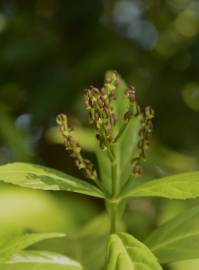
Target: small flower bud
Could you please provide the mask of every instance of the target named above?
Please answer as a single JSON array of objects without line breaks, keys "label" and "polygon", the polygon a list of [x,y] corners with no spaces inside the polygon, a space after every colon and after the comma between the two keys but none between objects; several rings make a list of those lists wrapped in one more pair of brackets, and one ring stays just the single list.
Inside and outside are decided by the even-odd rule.
[{"label": "small flower bud", "polygon": [[137,145],[138,148],[141,149],[143,148],[143,143],[144,145],[143,140],[140,140]]},{"label": "small flower bud", "polygon": [[134,115],[137,116],[141,113],[141,109],[139,105],[137,104],[136,103],[136,107]]},{"label": "small flower bud", "polygon": [[96,94],[100,93],[99,92],[99,89],[91,85],[90,88],[91,92],[90,90],[90,96],[92,96],[92,91]]},{"label": "small flower bud", "polygon": [[149,106],[145,108],[145,111],[146,119],[150,120],[150,119],[154,118],[154,110]]},{"label": "small flower bud", "polygon": [[96,139],[100,141],[100,136],[97,132],[96,137]]},{"label": "small flower bud", "polygon": [[105,142],[104,142],[102,138],[101,137],[99,143],[100,141],[100,148],[103,150],[107,149],[106,148]]},{"label": "small flower bud", "polygon": [[62,124],[59,128],[60,132],[63,134],[65,130],[64,126]]},{"label": "small flower bud", "polygon": [[133,169],[133,173],[137,176],[141,175],[143,172],[143,166],[141,164],[137,163]]},{"label": "small flower bud", "polygon": [[101,107],[105,106],[104,105],[104,101],[102,97],[100,96],[98,99],[98,105]]},{"label": "small flower bud", "polygon": [[76,146],[73,151],[74,151],[75,155],[79,155],[81,151],[81,148],[78,146]]},{"label": "small flower bud", "polygon": [[146,121],[146,126],[147,132],[151,133],[153,128],[153,124],[151,120],[147,120],[149,121]]},{"label": "small flower bud", "polygon": [[110,119],[111,126],[112,124],[114,126],[116,124],[117,120],[115,113],[112,113]]},{"label": "small flower bud", "polygon": [[103,106],[105,107],[103,108],[105,113],[107,117],[108,118],[111,114],[109,108],[107,106]]},{"label": "small flower bud", "polygon": [[118,87],[120,83],[120,79],[118,75],[117,76],[115,82],[115,86]]},{"label": "small flower bud", "polygon": [[108,134],[108,137],[107,135],[109,142],[110,142],[114,141],[113,140],[112,134]]},{"label": "small flower bud", "polygon": [[90,178],[92,175],[91,171],[89,169],[85,169],[84,172],[85,177]]},{"label": "small flower bud", "polygon": [[142,149],[141,155],[144,160],[146,160],[147,156],[147,154],[145,150],[146,149]]},{"label": "small flower bud", "polygon": [[87,165],[91,165],[92,164],[90,160],[86,159],[84,159],[84,161]]},{"label": "small flower bud", "polygon": [[63,113],[59,114],[56,118],[56,121],[58,125],[63,125],[67,124],[67,116],[64,114]]},{"label": "small flower bud", "polygon": [[131,119],[133,115],[132,111],[127,111],[124,115],[124,120],[130,120]]},{"label": "small flower bud", "polygon": [[129,95],[129,99],[131,103],[134,103],[136,99],[135,94],[130,93]]},{"label": "small flower bud", "polygon": [[105,84],[108,84],[112,82],[112,79],[110,78],[106,78],[104,81]]},{"label": "small flower bud", "polygon": [[109,125],[105,124],[103,127],[106,134],[107,136],[109,134],[110,130],[110,129]]},{"label": "small flower bud", "polygon": [[77,160],[75,160],[75,164],[79,170],[80,168],[80,162],[77,158]]},{"label": "small flower bud", "polygon": [[96,112],[95,115],[95,121],[98,121],[100,117],[98,112]]},{"label": "small flower bud", "polygon": [[84,102],[87,109],[90,108],[90,104],[89,99],[87,99],[86,97]]}]

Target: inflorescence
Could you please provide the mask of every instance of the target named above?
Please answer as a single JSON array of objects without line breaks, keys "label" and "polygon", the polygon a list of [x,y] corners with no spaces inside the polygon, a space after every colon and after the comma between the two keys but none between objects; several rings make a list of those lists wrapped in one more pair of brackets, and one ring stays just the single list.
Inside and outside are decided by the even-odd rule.
[{"label": "inflorescence", "polygon": [[[132,161],[132,175],[137,176],[143,173],[142,161],[146,159],[146,154],[150,144],[152,128],[152,120],[154,117],[154,110],[149,106],[145,108],[143,113],[136,100],[136,90],[134,86],[128,86],[124,93],[124,98],[127,97],[129,102],[128,110],[124,115],[124,125],[115,137],[114,134],[114,129],[117,123],[117,118],[114,107],[114,102],[116,99],[117,93],[117,89],[120,83],[120,78],[118,72],[113,72],[111,78],[105,79],[104,85],[101,89],[91,86],[87,89],[86,89],[84,94],[85,106],[89,113],[89,122],[94,125],[97,132],[96,137],[99,142],[100,148],[104,151],[106,150],[120,138],[129,122],[133,117],[139,117],[141,127],[138,136],[139,137],[135,156]],[[73,137],[71,133],[73,131],[68,126],[67,116],[63,114],[57,115],[57,124],[59,125],[61,133],[64,138],[64,144],[67,151],[69,151],[71,156],[75,158],[75,162],[79,170],[83,170],[86,177],[95,180],[97,179],[97,174],[93,164],[88,160],[83,158],[81,154],[81,148],[78,142]]]},{"label": "inflorescence", "polygon": [[64,143],[65,149],[71,154],[69,155],[75,159],[75,163],[78,169],[83,171],[85,176],[86,177],[93,180],[96,180],[97,176],[96,170],[95,170],[94,166],[90,160],[86,159],[83,158],[81,154],[81,148],[79,143],[72,135],[72,130],[68,125],[68,119],[66,115],[64,114],[59,114],[56,119],[57,123],[59,126],[60,131],[64,139]]},{"label": "inflorescence", "polygon": [[97,87],[91,86],[85,90],[84,96],[86,108],[88,110],[90,123],[94,125],[97,131],[96,137],[100,144],[100,147],[105,151],[113,141],[113,135],[112,135],[114,124],[115,126],[117,119],[114,110],[112,106],[112,102],[117,98],[115,94],[118,84],[119,86],[119,77],[117,73],[113,73],[112,78],[105,80],[104,87],[100,89],[96,88]]},{"label": "inflorescence", "polygon": [[148,106],[145,109],[144,115],[141,115],[141,128],[139,131],[139,140],[137,146],[138,153],[136,157],[132,160],[133,172],[134,176],[141,175],[143,172],[142,160],[146,160],[147,156],[147,151],[150,145],[152,129],[153,128],[152,121],[153,117],[154,119],[154,112],[152,108]]}]

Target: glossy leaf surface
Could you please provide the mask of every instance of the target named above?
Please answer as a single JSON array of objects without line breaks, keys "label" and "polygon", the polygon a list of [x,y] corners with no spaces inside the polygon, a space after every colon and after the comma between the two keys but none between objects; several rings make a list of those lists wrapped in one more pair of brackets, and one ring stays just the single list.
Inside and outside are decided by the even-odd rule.
[{"label": "glossy leaf surface", "polygon": [[167,222],[162,225],[149,236],[146,241],[147,246],[149,246],[153,253],[157,256],[161,263],[166,263],[183,260],[193,259],[199,257],[199,205],[190,210],[183,213],[179,215]]},{"label": "glossy leaf surface", "polygon": [[199,171],[194,171],[196,172],[191,172],[174,175],[165,177],[155,180],[150,181],[142,185],[140,185],[136,187],[131,190],[127,191],[124,197],[144,197],[151,196],[167,198],[172,199],[186,199],[195,198],[199,196]]},{"label": "glossy leaf surface", "polygon": [[57,233],[36,234],[26,234],[8,233],[6,234],[1,234],[0,237],[0,266],[4,264],[7,261],[14,255],[24,249],[40,241],[53,238],[62,237],[65,235]]},{"label": "glossy leaf surface", "polygon": [[52,270],[82,270],[82,269],[81,265],[77,262],[63,255],[45,251],[23,251],[18,254],[12,257],[7,263],[4,267],[4,270],[36,270],[34,269],[41,270],[47,270],[45,269]]},{"label": "glossy leaf surface", "polygon": [[108,245],[106,265],[105,270],[122,270],[126,269],[131,270],[160,270],[162,269],[157,260],[150,250],[142,243],[130,235],[126,233],[121,233],[117,234],[111,235]]},{"label": "glossy leaf surface", "polygon": [[34,189],[51,190],[64,190],[88,195],[98,197],[103,197],[103,195],[98,188],[86,182],[56,170],[52,169],[46,167],[33,164],[23,163],[12,163],[0,166],[0,180],[4,182],[14,184],[20,186]]}]

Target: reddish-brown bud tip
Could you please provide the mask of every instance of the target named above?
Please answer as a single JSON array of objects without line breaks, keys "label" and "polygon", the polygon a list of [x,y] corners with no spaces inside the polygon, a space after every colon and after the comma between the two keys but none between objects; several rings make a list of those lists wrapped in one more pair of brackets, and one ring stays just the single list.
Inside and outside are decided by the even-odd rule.
[{"label": "reddish-brown bud tip", "polygon": [[63,125],[67,123],[67,116],[65,114],[61,113],[62,114],[57,115],[56,120],[57,124],[59,125]]},{"label": "reddish-brown bud tip", "polygon": [[124,120],[130,120],[133,115],[132,111],[127,111],[124,115]]},{"label": "reddish-brown bud tip", "polygon": [[155,114],[153,109],[149,106],[148,105],[145,109],[145,113],[147,120],[149,120],[153,118],[154,118]]}]

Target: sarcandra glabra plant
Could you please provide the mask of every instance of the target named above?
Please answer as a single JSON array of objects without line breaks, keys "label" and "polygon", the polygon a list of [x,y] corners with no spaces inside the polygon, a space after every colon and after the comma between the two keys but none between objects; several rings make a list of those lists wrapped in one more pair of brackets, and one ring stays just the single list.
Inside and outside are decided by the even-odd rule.
[{"label": "sarcandra glabra plant", "polygon": [[[64,114],[59,114],[56,120],[64,143],[64,147],[74,159],[77,167],[88,181],[80,179],[59,171],[39,165],[17,162],[0,166],[0,180],[9,183],[28,188],[46,190],[64,190],[87,195],[103,199],[110,219],[110,233],[107,245],[106,258],[101,258],[101,266],[105,270],[162,270],[161,264],[169,264],[176,261],[199,258],[199,205],[194,207],[163,224],[148,236],[143,243],[139,241],[131,235],[123,231],[122,217],[129,198],[148,197],[160,197],[170,199],[193,199],[199,197],[199,171],[195,171],[168,176],[148,181],[142,181],[143,163],[147,157],[147,152],[150,145],[154,112],[152,108],[148,106],[142,110],[136,99],[136,91],[134,86],[127,86],[117,72],[108,72],[102,88],[91,86],[84,93],[85,105],[89,115],[89,121],[94,127],[96,135],[96,144],[95,151],[98,163],[97,169],[90,160],[83,157],[81,147],[74,134],[73,130],[69,124],[68,117]],[[34,243],[43,239],[63,236],[59,234],[23,235],[0,239],[0,267],[4,265],[4,270],[10,270],[10,262],[13,270],[18,270],[18,258],[29,267],[37,267],[38,260],[44,258],[44,253],[26,251],[22,254],[19,252]],[[64,269],[69,270],[88,269],[78,262],[62,257],[65,263]],[[46,254],[49,263],[55,270],[61,268],[56,268],[54,257],[61,256],[53,253]],[[46,270],[46,265],[39,265],[41,270]],[[31,264],[26,260],[31,256]],[[18,247],[13,250],[13,245]],[[96,266],[97,270],[101,268]]]},{"label": "sarcandra glabra plant", "polygon": [[121,138],[128,128],[129,123],[134,117],[139,123],[139,129],[135,130],[137,139],[137,144],[133,146],[130,150],[132,153],[132,157],[130,161],[132,169],[126,184],[127,188],[132,181],[132,176],[137,177],[143,173],[143,167],[142,162],[146,160],[148,147],[149,149],[152,130],[152,120],[154,117],[154,111],[150,106],[146,107],[143,112],[136,99],[136,91],[135,87],[131,85],[127,87],[120,98],[123,99],[125,98],[127,102],[127,109],[122,116],[122,120],[123,124],[120,128],[117,124],[116,106],[117,98],[117,90],[120,83],[120,77],[117,72],[113,72],[110,78],[106,79],[102,88],[99,88],[92,86],[85,90],[84,97],[85,105],[89,115],[89,121],[94,127],[96,131],[96,138],[99,142],[99,146],[109,160],[111,165],[111,178],[105,180],[111,182],[112,189],[110,193],[106,190],[106,186],[101,182],[100,177],[94,165],[90,160],[83,158],[81,151],[81,147],[77,140],[72,136],[73,129],[69,127],[67,115],[63,114],[59,114],[56,119],[60,131],[64,139],[64,144],[65,148],[75,160],[75,163],[78,169],[82,171],[85,177],[94,181],[97,186],[103,191],[106,197],[106,201],[111,217],[111,232],[116,232],[117,210],[114,205],[119,203],[121,199],[120,194],[123,188],[120,184],[121,180],[119,178],[118,171],[117,156],[118,152],[117,145]]}]

